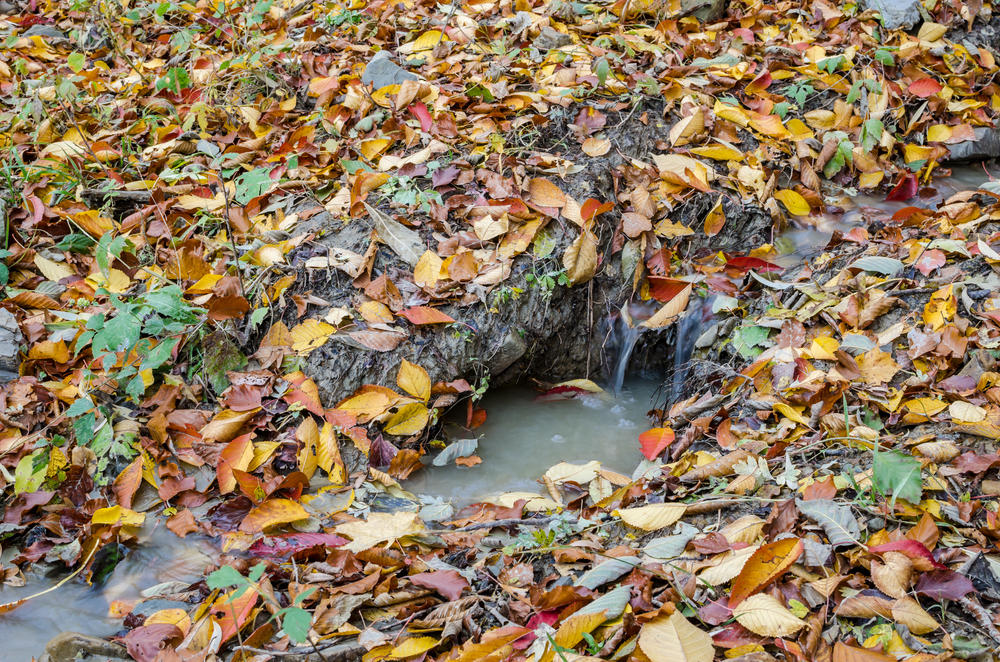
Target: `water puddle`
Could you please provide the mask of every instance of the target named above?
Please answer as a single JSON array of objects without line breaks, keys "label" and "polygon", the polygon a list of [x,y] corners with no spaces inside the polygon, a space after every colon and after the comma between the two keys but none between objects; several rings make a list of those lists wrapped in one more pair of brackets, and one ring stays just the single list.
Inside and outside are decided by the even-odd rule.
[{"label": "water puddle", "polygon": [[[103,586],[89,586],[81,579],[75,578],[51,592],[32,599],[13,611],[0,615],[0,639],[3,643],[2,660],[28,660],[41,655],[47,642],[59,632],[72,631],[99,637],[111,636],[121,629],[121,618],[109,618],[109,609],[114,600],[135,600],[149,587],[165,582],[191,583],[201,578],[213,558],[209,553],[213,548],[203,539],[177,537],[160,523],[149,526],[140,537],[140,545],[131,550],[115,568]],[[26,586],[0,588],[0,602],[7,603],[35,594],[58,583],[65,573],[48,576],[33,569],[28,571]]]},{"label": "water puddle", "polygon": [[541,488],[538,480],[549,467],[562,461],[580,464],[592,460],[600,461],[603,467],[629,475],[642,458],[637,436],[649,427],[646,412],[652,407],[658,384],[650,381],[626,380],[616,396],[611,392],[581,395],[567,400],[537,400],[535,393],[524,387],[498,390],[487,395],[482,405],[488,412],[487,422],[475,431],[479,437],[478,453],[483,463],[470,467],[457,466],[453,463],[443,467],[429,466],[406,482],[405,487],[414,493],[440,497],[460,506],[508,491],[538,492]]}]

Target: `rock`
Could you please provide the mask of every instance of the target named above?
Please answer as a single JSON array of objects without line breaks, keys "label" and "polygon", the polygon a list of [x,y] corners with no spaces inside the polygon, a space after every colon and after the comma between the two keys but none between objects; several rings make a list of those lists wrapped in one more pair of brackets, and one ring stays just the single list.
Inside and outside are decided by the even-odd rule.
[{"label": "rock", "polygon": [[545,26],[541,31],[538,37],[533,40],[532,45],[539,50],[554,50],[572,43],[571,37],[567,34],[560,32],[549,26]]},{"label": "rock", "polygon": [[38,36],[49,42],[68,42],[69,40],[66,34],[59,30],[48,25],[40,24],[36,24],[31,26],[19,36],[28,38],[29,37]]},{"label": "rock", "polygon": [[909,29],[921,22],[920,5],[919,0],[863,0],[862,5],[865,9],[877,11],[881,16],[883,26],[888,30]]},{"label": "rock", "polygon": [[976,127],[974,131],[977,139],[949,145],[948,163],[990,160],[1000,157],[1000,129],[989,127]]},{"label": "rock", "polygon": [[417,80],[418,76],[401,67],[392,60],[388,52],[383,50],[378,52],[367,64],[361,78],[363,85],[371,84],[375,90],[394,84],[400,84],[407,80]]},{"label": "rock", "polygon": [[102,639],[74,632],[66,632],[56,635],[46,646],[42,662],[114,662],[131,660],[124,647],[116,643],[106,641]]},{"label": "rock", "polygon": [[681,14],[693,16],[703,22],[711,23],[719,20],[725,15],[726,7],[726,0],[681,0]]},{"label": "rock", "polygon": [[0,308],[0,382],[8,381],[16,377],[20,361],[19,356],[20,345],[23,340],[17,321],[13,314],[6,309]]},{"label": "rock", "polygon": [[7,0],[0,0],[0,15],[7,15],[14,14],[19,12],[17,6]]}]

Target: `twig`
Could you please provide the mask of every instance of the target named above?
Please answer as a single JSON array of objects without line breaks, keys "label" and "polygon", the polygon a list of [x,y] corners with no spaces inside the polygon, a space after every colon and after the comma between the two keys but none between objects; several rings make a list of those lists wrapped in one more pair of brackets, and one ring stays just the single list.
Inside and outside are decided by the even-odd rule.
[{"label": "twig", "polygon": [[465,532],[498,527],[515,526],[539,526],[544,525],[556,519],[555,515],[546,517],[531,519],[522,519],[518,518],[502,519],[489,522],[478,523],[454,529],[442,529],[430,530],[425,533],[434,534]]},{"label": "twig", "polygon": [[995,642],[1000,643],[1000,633],[992,622],[990,614],[978,603],[967,597],[959,598],[959,603],[968,610],[978,623]]}]

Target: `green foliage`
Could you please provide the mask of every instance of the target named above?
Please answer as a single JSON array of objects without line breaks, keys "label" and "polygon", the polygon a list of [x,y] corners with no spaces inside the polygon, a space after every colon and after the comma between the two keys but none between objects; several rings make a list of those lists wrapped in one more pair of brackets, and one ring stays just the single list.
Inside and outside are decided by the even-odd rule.
[{"label": "green foliage", "polygon": [[860,137],[862,149],[866,152],[871,152],[880,141],[884,130],[883,122],[879,119],[872,118],[867,120],[862,124]]},{"label": "green foliage", "polygon": [[873,463],[873,484],[880,493],[890,498],[893,504],[900,497],[911,504],[919,504],[922,494],[921,463],[912,456],[894,451],[880,451],[876,447]]},{"label": "green foliage", "polygon": [[167,90],[179,95],[182,90],[192,86],[192,82],[186,70],[182,67],[172,67],[167,71],[165,75],[156,80],[155,87],[157,91]]},{"label": "green foliage", "polygon": [[816,92],[816,91],[809,81],[799,81],[789,86],[784,92],[785,96],[795,101],[798,106],[803,106],[806,102],[807,98]]},{"label": "green foliage", "polygon": [[[210,589],[217,590],[235,589],[229,599],[230,603],[242,596],[248,589],[255,588],[266,568],[265,564],[259,563],[249,570],[248,576],[244,576],[230,566],[223,566],[208,575],[206,583]],[[308,634],[312,621],[312,614],[299,605],[315,591],[315,587],[297,595],[292,605],[280,608],[275,612],[272,618],[279,621],[284,631],[295,644],[308,642]],[[280,607],[268,593],[259,591],[260,596]]]},{"label": "green foliage", "polygon": [[745,358],[749,359],[755,357],[761,353],[766,345],[770,333],[770,329],[763,326],[753,325],[751,326],[742,326],[734,331],[731,342],[738,353]]},{"label": "green foliage", "polygon": [[877,61],[885,66],[895,66],[895,58],[892,51],[897,50],[893,47],[888,47],[884,46],[877,49],[875,53],[875,58]]}]

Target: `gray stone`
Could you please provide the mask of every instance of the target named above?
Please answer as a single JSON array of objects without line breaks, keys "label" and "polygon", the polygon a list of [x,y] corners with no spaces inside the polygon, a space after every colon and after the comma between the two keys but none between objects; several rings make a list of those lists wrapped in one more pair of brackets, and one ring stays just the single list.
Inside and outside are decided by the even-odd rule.
[{"label": "gray stone", "polygon": [[1000,129],[989,127],[976,127],[974,131],[977,139],[954,144],[948,146],[949,150],[947,161],[951,163],[988,160],[1000,157]]},{"label": "gray stone", "polygon": [[681,0],[681,15],[688,15],[693,16],[703,22],[711,23],[719,20],[725,15],[726,7],[726,0]]},{"label": "gray stone", "polygon": [[40,24],[36,24],[31,26],[23,33],[19,36],[26,37],[30,37],[37,36],[41,37],[48,42],[69,41],[67,35],[61,31],[48,25]]},{"label": "gray stone", "polygon": [[911,28],[921,22],[920,5],[919,0],[863,0],[862,5],[866,10],[873,10],[879,12],[884,27],[891,30]]},{"label": "gray stone", "polygon": [[487,365],[492,374],[500,374],[512,365],[526,354],[528,348],[526,343],[519,333],[512,329],[508,329],[495,353],[489,360]]},{"label": "gray stone", "polygon": [[46,645],[43,661],[52,662],[114,662],[131,660],[124,647],[118,644],[106,641],[102,639],[74,632],[65,632],[57,635]]},{"label": "gray stone", "polygon": [[367,64],[361,78],[363,84],[367,85],[371,84],[375,90],[394,84],[400,84],[407,80],[417,80],[418,76],[401,67],[392,60],[388,52],[383,50],[378,52]]},{"label": "gray stone", "polygon": [[[0,372],[13,373],[15,377],[19,366],[19,351],[23,338],[14,315],[6,309],[0,308]],[[2,381],[9,381],[8,378]]]},{"label": "gray stone", "polygon": [[539,35],[533,41],[533,46],[540,50],[554,50],[572,43],[571,37],[567,34],[560,32],[549,26],[545,26],[541,31]]}]

